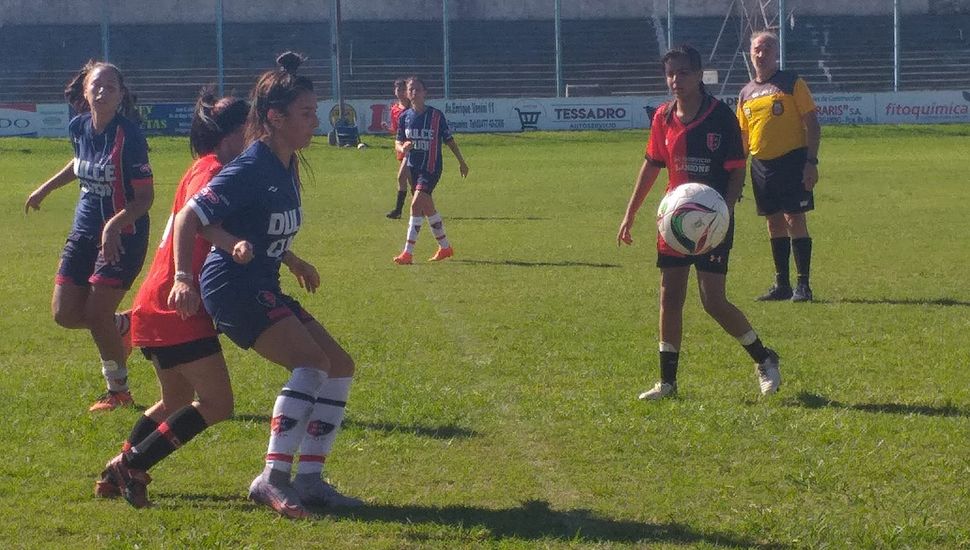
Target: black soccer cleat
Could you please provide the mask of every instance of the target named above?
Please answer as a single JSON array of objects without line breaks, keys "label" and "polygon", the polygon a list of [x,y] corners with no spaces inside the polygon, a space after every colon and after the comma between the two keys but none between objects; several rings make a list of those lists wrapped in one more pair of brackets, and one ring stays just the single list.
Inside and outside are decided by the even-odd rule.
[{"label": "black soccer cleat", "polygon": [[791,302],[813,302],[813,294],[810,286],[806,283],[798,283],[795,288],[791,296]]},{"label": "black soccer cleat", "polygon": [[399,210],[392,210],[385,215],[389,219],[400,219],[402,214],[403,213]]},{"label": "black soccer cleat", "polygon": [[792,299],[793,295],[793,291],[791,287],[787,285],[783,286],[776,284],[769,288],[767,292],[756,299],[758,301],[780,301]]}]

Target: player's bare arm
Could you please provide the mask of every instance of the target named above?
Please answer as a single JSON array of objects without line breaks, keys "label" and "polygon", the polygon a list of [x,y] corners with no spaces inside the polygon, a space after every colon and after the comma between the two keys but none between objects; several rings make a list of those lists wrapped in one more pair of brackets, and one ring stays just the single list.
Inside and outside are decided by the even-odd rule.
[{"label": "player's bare arm", "polygon": [[73,167],[74,162],[72,158],[60,171],[30,194],[25,204],[24,212],[28,213],[30,209],[39,210],[42,202],[51,192],[75,180],[76,178]]},{"label": "player's bare arm", "polygon": [[248,241],[241,239],[225,230],[221,224],[212,224],[212,225],[201,227],[199,233],[208,241],[215,246],[232,255],[234,261],[239,264],[245,264],[250,262],[254,257],[253,245]]},{"label": "player's bare arm", "polygon": [[734,209],[740,198],[746,175],[745,168],[741,167],[730,171],[728,182],[727,193],[725,200],[729,210],[733,213]]},{"label": "player's bare arm", "polygon": [[154,188],[150,181],[148,183],[134,186],[134,195],[132,200],[128,202],[126,206],[105,223],[102,233],[102,254],[107,262],[114,263],[119,262],[125,250],[121,244],[121,230],[125,227],[132,224],[148,212],[154,200]]},{"label": "player's bare arm", "polygon": [[320,277],[316,267],[304,260],[291,251],[287,251],[281,259],[283,264],[286,265],[291,272],[296,278],[300,286],[313,294],[320,285]]},{"label": "player's bare arm", "polygon": [[178,313],[182,319],[186,319],[196,313],[201,303],[201,299],[194,275],[191,271],[193,257],[195,236],[202,226],[201,220],[188,204],[179,211],[174,220],[173,227],[174,266],[176,271],[175,280],[168,299],[168,305]]},{"label": "player's bare arm", "polygon": [[803,173],[803,183],[807,191],[812,191],[817,183],[818,179],[818,153],[820,145],[821,130],[819,122],[815,111],[811,111],[803,116],[803,122],[806,134],[807,160]]},{"label": "player's bare arm", "polygon": [[459,163],[459,170],[462,177],[467,177],[469,170],[468,166],[464,159],[462,155],[459,147],[456,140],[453,138],[446,142],[446,143],[458,161]]},{"label": "player's bare arm", "polygon": [[634,224],[637,213],[656,180],[660,171],[660,167],[652,164],[646,159],[642,165],[637,177],[634,190],[633,192],[617,235],[617,244],[632,244],[633,242],[631,231]]}]

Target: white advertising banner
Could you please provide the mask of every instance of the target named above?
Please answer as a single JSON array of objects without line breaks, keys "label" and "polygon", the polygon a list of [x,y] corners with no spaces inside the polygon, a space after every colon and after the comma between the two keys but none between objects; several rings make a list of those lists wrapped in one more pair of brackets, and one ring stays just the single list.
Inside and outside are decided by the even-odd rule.
[{"label": "white advertising banner", "polygon": [[877,123],[886,124],[913,124],[970,122],[970,92],[964,91],[934,91],[932,92],[911,92],[879,93],[875,94],[875,114]]},{"label": "white advertising banner", "polygon": [[863,93],[857,94],[848,93],[844,94],[812,94],[816,104],[816,112],[820,123],[824,125],[837,124],[873,124],[877,122],[875,110],[875,94],[869,93]]},{"label": "white advertising banner", "polygon": [[29,103],[12,103],[8,104],[0,104],[0,136],[66,136],[69,119],[69,111],[66,104],[54,104],[50,105]]}]

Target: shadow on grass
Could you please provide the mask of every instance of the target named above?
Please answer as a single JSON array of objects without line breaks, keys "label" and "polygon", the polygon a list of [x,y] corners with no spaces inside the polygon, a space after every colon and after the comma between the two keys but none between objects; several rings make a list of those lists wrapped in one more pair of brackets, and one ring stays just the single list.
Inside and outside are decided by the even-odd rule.
[{"label": "shadow on grass", "polygon": [[496,216],[492,217],[480,216],[465,216],[467,217],[456,216],[458,217],[450,216],[446,220],[477,221],[546,221],[552,218],[531,216],[513,217],[502,217]]},{"label": "shadow on grass", "polygon": [[465,259],[451,260],[452,263],[476,265],[491,265],[521,267],[581,267],[604,268],[618,268],[623,266],[616,264],[596,263],[567,261],[557,262],[531,262],[511,260],[487,260]]},{"label": "shadow on grass", "polygon": [[[358,421],[348,417],[342,424],[344,429],[351,428],[366,430],[381,431],[389,433],[409,433],[416,436],[443,440],[472,438],[481,435],[477,432],[457,425],[427,426],[402,424],[387,422]],[[272,419],[267,415],[239,414],[232,417],[232,421],[267,423]]]},{"label": "shadow on grass", "polygon": [[391,521],[408,524],[448,525],[467,531],[476,527],[484,528],[492,540],[514,539],[527,540],[558,539],[562,541],[643,543],[706,544],[721,547],[779,549],[787,547],[779,544],[764,544],[728,533],[700,531],[679,523],[644,523],[627,520],[618,520],[598,515],[592,511],[581,509],[562,511],[552,510],[545,501],[529,501],[516,508],[492,509],[468,506],[449,506],[441,507],[406,505],[402,506],[371,504],[358,508],[328,511],[332,516],[362,521]]},{"label": "shadow on grass", "polygon": [[870,403],[848,404],[833,400],[821,395],[803,391],[798,394],[790,404],[811,409],[835,408],[875,413],[881,413],[946,417],[955,417],[970,418],[970,410],[952,405],[939,406],[923,405],[912,405],[893,403]]},{"label": "shadow on grass", "polygon": [[908,305],[931,306],[938,306],[949,307],[953,306],[964,307],[970,307],[970,302],[948,298],[924,299],[905,299],[883,298],[869,299],[871,298],[847,298],[831,301],[835,303],[842,303],[872,305]]}]

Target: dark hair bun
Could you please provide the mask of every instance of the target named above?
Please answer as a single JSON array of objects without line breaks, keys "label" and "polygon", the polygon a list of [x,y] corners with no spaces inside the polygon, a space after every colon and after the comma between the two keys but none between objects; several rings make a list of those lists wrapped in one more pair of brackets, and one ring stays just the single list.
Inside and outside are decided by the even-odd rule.
[{"label": "dark hair bun", "polygon": [[306,58],[306,57],[298,53],[292,51],[288,51],[279,55],[275,62],[286,72],[290,74],[295,74],[297,70]]}]

